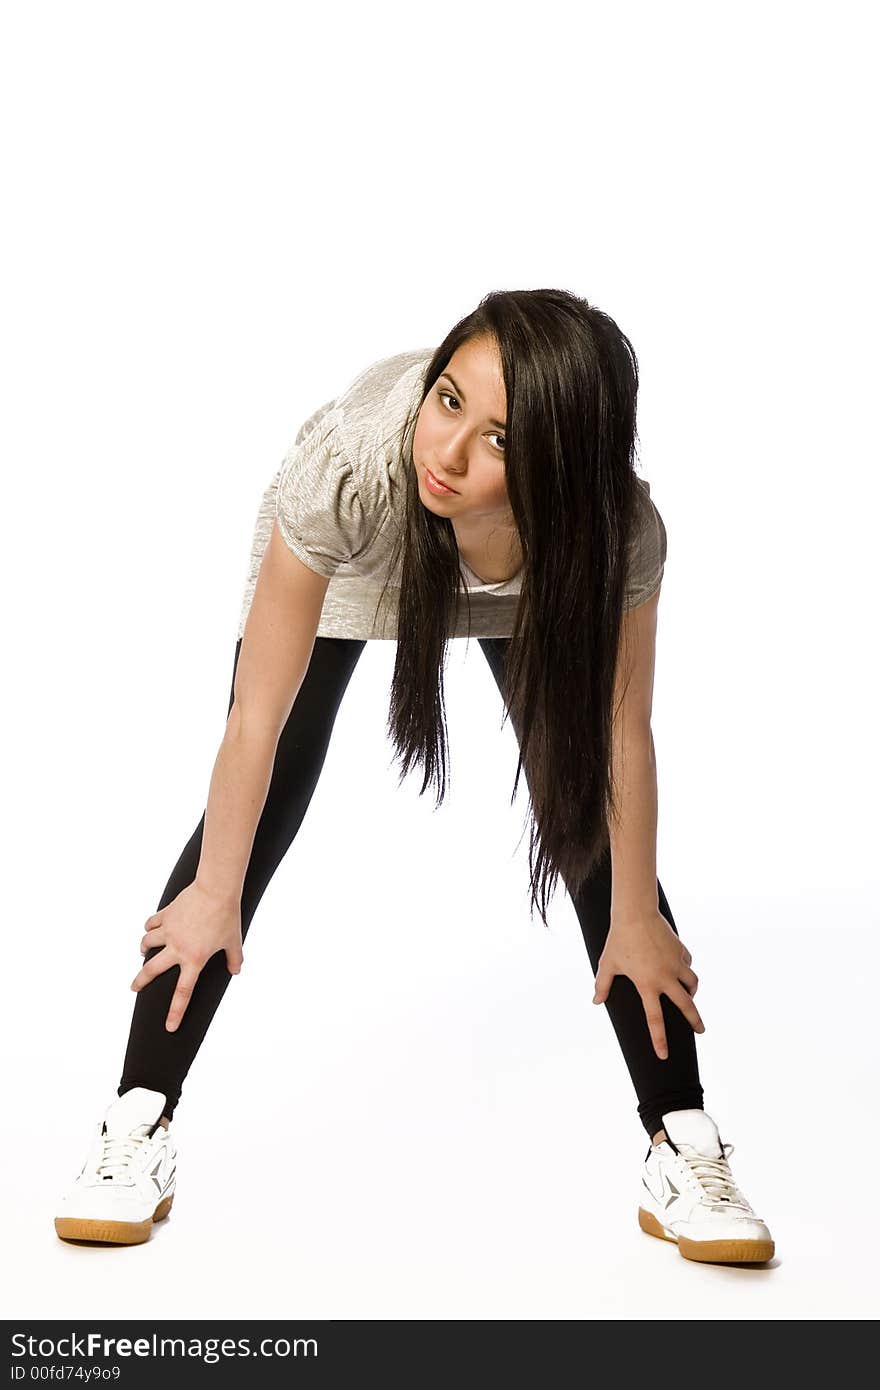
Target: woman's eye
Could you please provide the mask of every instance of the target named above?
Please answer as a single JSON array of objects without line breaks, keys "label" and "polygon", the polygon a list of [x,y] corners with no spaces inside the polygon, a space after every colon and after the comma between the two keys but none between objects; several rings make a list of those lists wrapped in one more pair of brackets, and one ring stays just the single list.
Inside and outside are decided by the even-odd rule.
[{"label": "woman's eye", "polygon": [[[437,396],[442,400],[450,400],[458,402],[458,398],[454,396],[451,392],[440,390]],[[505,435],[495,432],[493,436],[496,439],[505,440]],[[493,446],[501,452],[505,452],[503,443],[501,446],[497,445]]]}]

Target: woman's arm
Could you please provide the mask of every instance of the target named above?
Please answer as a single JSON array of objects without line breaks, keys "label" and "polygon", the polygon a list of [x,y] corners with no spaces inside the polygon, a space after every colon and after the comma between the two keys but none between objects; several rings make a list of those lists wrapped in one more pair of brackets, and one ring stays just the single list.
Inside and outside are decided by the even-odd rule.
[{"label": "woman's arm", "polygon": [[645,603],[624,613],[621,638],[621,651],[615,683],[612,752],[612,769],[620,815],[610,820],[609,831],[612,859],[612,923],[639,917],[643,912],[658,912],[656,849],[658,806],[655,753],[651,723],[655,661],[657,617],[660,589]]},{"label": "woman's arm", "polygon": [[329,579],[308,568],[285,543],[275,522],[264,554],[242,639],[236,671],[234,699],[211,778],[202,845],[195,881],[215,897],[239,901],[256,831],[265,804],[280,735],[293,706],[309,664]]},{"label": "woman's arm", "polygon": [[203,966],[219,950],[224,950],[230,973],[237,974],[242,967],[241,893],[257,827],[266,800],[279,738],[309,665],[328,580],[305,566],[285,543],[275,523],[263,557],[239,651],[232,706],[212,774],[206,811],[201,855],[195,879],[165,907],[147,919],[140,950],[146,955],[154,948],[130,987],[137,992],[158,975],[178,964],[180,971],[166,1021],[168,1032],[178,1028]]},{"label": "woman's arm", "polygon": [[657,799],[656,763],[651,725],[659,589],[649,600],[624,614],[620,661],[616,679],[612,763],[619,814],[608,821],[612,864],[612,895],[610,928],[596,974],[595,1004],[605,1002],[616,974],[625,975],[635,984],[642,1000],[655,1052],[661,1059],[669,1055],[660,995],[665,994],[699,1033],[705,1028],[692,999],[698,984],[690,952],[660,911],[656,867]]}]

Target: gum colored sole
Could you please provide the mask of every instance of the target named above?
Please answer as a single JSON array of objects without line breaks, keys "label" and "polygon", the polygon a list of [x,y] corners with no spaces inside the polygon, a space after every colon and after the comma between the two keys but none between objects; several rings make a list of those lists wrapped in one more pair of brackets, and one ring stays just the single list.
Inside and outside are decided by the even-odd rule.
[{"label": "gum colored sole", "polygon": [[174,1193],[160,1202],[152,1217],[142,1222],[134,1222],[73,1218],[55,1218],[55,1227],[58,1237],[64,1240],[82,1240],[118,1244],[133,1244],[145,1242],[150,1236],[152,1224],[165,1218],[171,1209],[174,1197]]},{"label": "gum colored sole", "polygon": [[640,1228],[646,1233],[677,1244],[681,1255],[685,1258],[699,1262],[738,1263],[763,1263],[773,1259],[776,1244],[772,1241],[722,1240],[707,1242],[694,1241],[684,1237],[677,1239],[667,1233],[657,1219],[643,1208],[639,1207],[638,1216]]}]

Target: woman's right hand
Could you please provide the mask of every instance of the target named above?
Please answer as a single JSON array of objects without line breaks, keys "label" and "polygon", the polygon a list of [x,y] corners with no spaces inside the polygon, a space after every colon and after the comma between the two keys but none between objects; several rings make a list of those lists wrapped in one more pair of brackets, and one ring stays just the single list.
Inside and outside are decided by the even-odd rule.
[{"label": "woman's right hand", "polygon": [[209,959],[219,950],[224,950],[229,971],[234,975],[239,973],[243,963],[240,902],[214,895],[194,880],[168,904],[145,921],[146,934],[139,945],[143,955],[157,946],[162,948],[145,963],[130,987],[137,992],[158,975],[175,965],[180,965],[180,973],[165,1025],[168,1031],[175,1031],[188,1005],[200,972]]}]

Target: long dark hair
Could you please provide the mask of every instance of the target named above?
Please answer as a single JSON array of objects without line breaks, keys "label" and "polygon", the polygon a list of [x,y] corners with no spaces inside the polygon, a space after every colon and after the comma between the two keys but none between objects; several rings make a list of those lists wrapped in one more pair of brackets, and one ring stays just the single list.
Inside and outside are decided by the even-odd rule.
[{"label": "long dark hair", "polygon": [[546,927],[547,902],[559,875],[574,895],[609,847],[608,818],[618,810],[611,764],[614,684],[619,656],[628,554],[637,508],[635,463],[638,366],[634,348],[611,317],[570,292],[553,289],[491,292],[447,334],[428,363],[421,395],[402,431],[401,475],[406,479],[406,522],[400,529],[377,613],[392,575],[399,572],[396,658],[390,696],[388,732],[402,766],[401,783],[415,764],[424,767],[421,795],[434,781],[440,806],[447,788],[447,731],[444,703],[446,643],[455,630],[460,601],[470,607],[452,522],[421,504],[410,439],[419,408],[456,350],[474,337],[493,341],[501,360],[506,394],[505,483],[523,554],[520,597],[506,657],[503,700],[518,736],[519,754],[511,805],[524,768],[530,801],[530,912],[537,908]]}]

